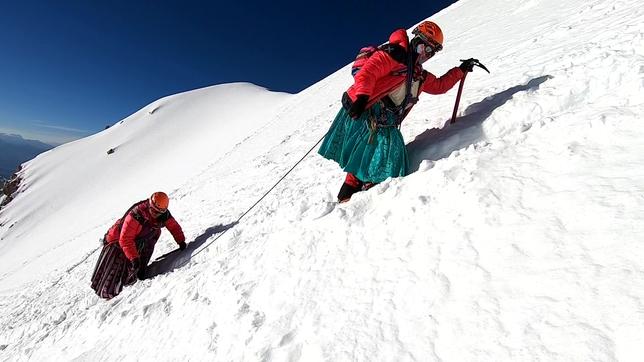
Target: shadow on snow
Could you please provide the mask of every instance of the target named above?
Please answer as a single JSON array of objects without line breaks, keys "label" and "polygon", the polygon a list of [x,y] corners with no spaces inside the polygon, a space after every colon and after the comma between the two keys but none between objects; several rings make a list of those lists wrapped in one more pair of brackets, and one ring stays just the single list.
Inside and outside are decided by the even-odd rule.
[{"label": "shadow on snow", "polygon": [[152,278],[158,275],[167,273],[186,265],[196,251],[209,239],[216,234],[222,233],[235,226],[238,222],[233,222],[226,225],[218,225],[208,228],[191,242],[187,243],[185,251],[182,251],[176,249],[159,257],[146,268],[146,279]]},{"label": "shadow on snow", "polygon": [[[440,128],[429,129],[419,135],[407,145],[410,159],[410,169],[413,173],[418,170],[420,163],[424,160],[437,160],[449,156],[453,151],[465,148],[480,141],[484,138],[482,124],[491,114],[495,110],[507,102],[518,92],[535,90],[539,88],[542,83],[552,78],[549,74],[530,80],[527,84],[515,86],[469,106],[455,124],[449,124],[449,120]],[[222,233],[236,225],[238,221],[224,225],[216,225],[205,230],[203,234],[195,238],[195,240],[189,243],[184,251],[174,250],[159,257],[146,268],[146,279],[173,271],[186,265],[196,251],[210,238],[215,234]]]},{"label": "shadow on snow", "polygon": [[455,124],[449,124],[450,119],[440,128],[429,129],[419,135],[407,145],[410,161],[410,172],[416,172],[423,160],[431,160],[435,161],[449,156],[453,151],[465,148],[480,141],[484,138],[482,124],[491,114],[495,110],[511,99],[516,93],[524,91],[533,91],[539,88],[542,83],[553,77],[549,75],[545,75],[531,80],[526,84],[512,87],[504,91],[488,97],[477,103],[470,105],[465,111],[463,116],[457,118]]}]

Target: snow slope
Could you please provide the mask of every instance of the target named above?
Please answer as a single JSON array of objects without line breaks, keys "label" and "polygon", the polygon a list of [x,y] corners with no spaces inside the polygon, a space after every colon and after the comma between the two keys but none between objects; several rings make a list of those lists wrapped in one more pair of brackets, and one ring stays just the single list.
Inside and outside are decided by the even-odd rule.
[{"label": "snow slope", "polygon": [[[0,216],[0,276],[3,289],[32,281],[55,269],[63,268],[95,247],[115,218],[120,217],[133,202],[144,198],[156,190],[172,191],[209,164],[224,156],[234,146],[259,130],[267,121],[271,112],[290,96],[283,93],[274,93],[250,84],[239,83],[206,88],[163,98],[149,105],[101,133],[58,147],[53,151],[42,154],[24,166],[22,192]],[[106,152],[111,149],[115,150],[111,155]]]},{"label": "snow slope", "polygon": [[[389,180],[339,206],[333,202],[343,176],[337,165],[312,153],[261,203],[235,226],[235,221],[324,135],[339,106],[339,96],[350,82],[349,70],[343,69],[295,96],[276,95],[244,85],[225,85],[175,96],[186,103],[171,104],[172,117],[151,105],[106,132],[48,152],[26,165],[24,192],[0,213],[0,290],[0,360],[136,360],[360,361],[639,360],[644,352],[644,250],[641,244],[644,233],[644,149],[641,122],[644,111],[644,8],[636,1],[461,1],[432,17],[446,32],[445,50],[425,66],[439,75],[466,57],[476,56],[493,72],[476,72],[467,77],[458,123],[447,127],[455,94],[424,96],[402,127],[416,172],[405,178]],[[95,242],[115,218],[154,188],[171,192],[171,208],[191,241],[186,252],[169,257],[154,265],[159,275],[127,289],[108,303],[93,295],[87,283],[97,255]],[[190,128],[172,123],[196,111],[206,119],[226,110],[233,99],[242,100],[246,117],[221,117],[223,123],[200,122]],[[148,168],[168,174],[116,181],[115,171]],[[184,154],[167,163],[170,152],[158,155],[160,138]],[[175,247],[168,233],[163,233],[155,255],[162,255]],[[95,181],[109,188],[108,198],[96,200]],[[56,172],[53,165],[74,170],[74,178]],[[162,132],[162,137],[133,137],[137,133]],[[126,144],[108,157],[105,148]],[[67,158],[85,154],[73,167]],[[206,157],[210,145],[222,146]]]}]

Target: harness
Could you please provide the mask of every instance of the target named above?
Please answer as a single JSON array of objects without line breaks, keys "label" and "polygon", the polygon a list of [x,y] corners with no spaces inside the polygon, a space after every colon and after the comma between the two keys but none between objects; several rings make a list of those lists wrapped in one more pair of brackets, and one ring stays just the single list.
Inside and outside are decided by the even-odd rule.
[{"label": "harness", "polygon": [[[415,105],[418,101],[418,97],[411,94],[414,75],[414,65],[413,52],[408,50],[407,55],[407,65],[406,69],[392,72],[393,75],[401,75],[406,73],[405,88],[405,96],[400,105],[396,105],[389,96],[385,96],[377,102],[380,103],[380,112],[376,115],[372,106],[369,110],[368,127],[370,131],[370,135],[368,143],[372,144],[375,136],[380,128],[392,128],[394,127],[399,129],[402,122],[411,108],[409,105]],[[392,125],[388,121],[391,116],[396,120]]]}]

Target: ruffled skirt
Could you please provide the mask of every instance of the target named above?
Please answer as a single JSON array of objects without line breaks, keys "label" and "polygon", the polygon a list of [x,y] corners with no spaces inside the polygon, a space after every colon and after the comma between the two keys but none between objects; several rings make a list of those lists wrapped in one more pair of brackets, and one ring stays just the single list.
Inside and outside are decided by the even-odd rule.
[{"label": "ruffled skirt", "polygon": [[[399,177],[407,175],[409,167],[408,155],[402,135],[396,125],[395,115],[385,111],[381,103],[376,103],[358,119],[352,119],[344,108],[341,108],[323,141],[318,153],[325,158],[336,161],[344,171],[351,173],[364,182],[379,183],[390,177]],[[380,127],[371,126],[377,118]]]}]

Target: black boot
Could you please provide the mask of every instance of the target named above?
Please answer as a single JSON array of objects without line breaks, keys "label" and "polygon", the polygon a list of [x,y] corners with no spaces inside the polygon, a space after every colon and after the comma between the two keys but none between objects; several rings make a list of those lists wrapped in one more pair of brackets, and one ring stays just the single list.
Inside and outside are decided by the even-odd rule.
[{"label": "black boot", "polygon": [[345,182],[342,186],[337,197],[338,197],[338,202],[341,203],[349,201],[351,197],[353,194],[362,190],[362,185],[357,186],[353,186]]},{"label": "black boot", "polygon": [[139,280],[143,280],[146,279],[146,267],[142,266],[138,271],[137,273],[137,277]]},{"label": "black boot", "polygon": [[361,191],[366,191],[378,184],[377,183],[367,182],[365,182],[362,186]]}]

